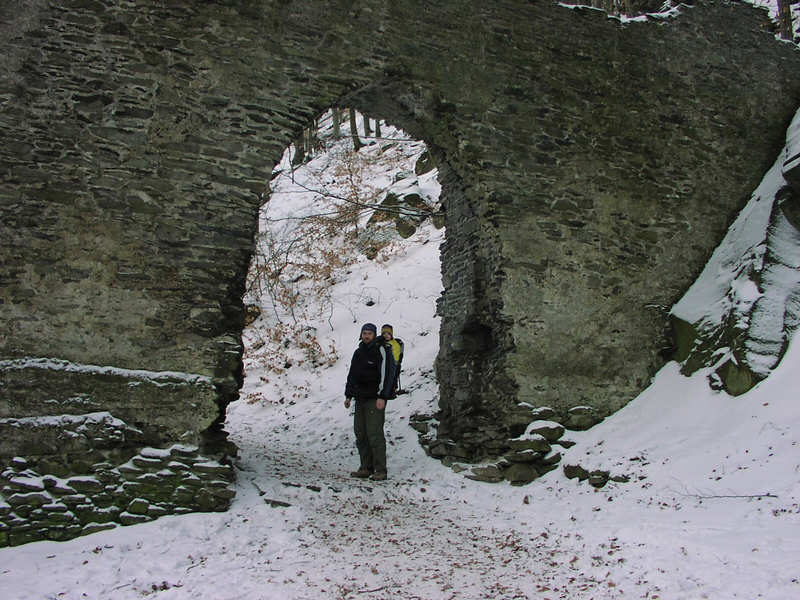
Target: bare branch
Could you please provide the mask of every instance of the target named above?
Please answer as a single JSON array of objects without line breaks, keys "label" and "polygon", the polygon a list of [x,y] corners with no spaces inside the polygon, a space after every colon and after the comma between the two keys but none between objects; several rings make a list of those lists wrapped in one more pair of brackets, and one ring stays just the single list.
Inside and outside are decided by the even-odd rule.
[{"label": "bare branch", "polygon": [[710,495],[688,494],[681,494],[682,496],[700,499],[744,499],[777,498],[779,496],[769,493],[762,493],[764,494],[724,495]]}]

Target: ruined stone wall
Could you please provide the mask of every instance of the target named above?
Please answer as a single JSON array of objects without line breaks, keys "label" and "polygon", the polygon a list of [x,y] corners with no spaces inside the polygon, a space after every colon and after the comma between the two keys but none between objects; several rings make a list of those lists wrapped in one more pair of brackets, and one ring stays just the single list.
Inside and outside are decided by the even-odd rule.
[{"label": "ruined stone wall", "polygon": [[[774,42],[754,10],[734,3],[688,8],[679,19],[621,25],[595,10],[549,12],[537,6],[514,10],[515,24],[490,30],[505,41],[504,51],[476,43],[475,77],[455,77],[465,88],[452,93],[451,113],[471,115],[470,127],[457,128],[459,153],[449,162],[473,181],[463,203],[448,206],[448,238],[443,254],[442,344],[439,357],[442,414],[435,451],[460,459],[506,452],[531,419],[530,406],[553,408],[555,419],[571,427],[585,428],[635,398],[672,352],[666,312],[692,282],[782,145],[785,129],[798,102],[798,87],[791,74],[799,55],[795,48]],[[494,95],[469,94],[466,87],[481,88],[475,80],[489,71]],[[547,41],[552,30],[569,45]],[[452,256],[469,254],[462,264]]]},{"label": "ruined stone wall", "polygon": [[[9,465],[0,510],[9,543],[25,541],[47,529],[54,538],[70,537],[98,519],[84,520],[69,503],[58,527],[20,500],[14,481],[56,477],[68,490],[73,476],[102,482],[82,493],[115,522],[130,522],[128,504],[140,497],[156,508],[135,512],[148,518],[185,509],[225,509],[230,499],[218,482],[232,479],[231,467],[211,481],[193,464],[211,462],[230,447],[209,445],[207,432],[237,395],[241,374],[244,279],[253,248],[259,201],[274,163],[299,128],[359,78],[354,59],[337,74],[335,65],[347,59],[320,59],[309,50],[332,20],[330,14],[288,14],[284,17],[267,3],[102,2],[76,1],[3,3],[0,24],[0,53],[5,57],[1,91],[0,136],[1,293],[0,381],[0,466]],[[133,476],[122,468],[148,448],[167,449],[178,443],[194,449],[196,459],[175,475],[162,468]],[[84,420],[96,414],[110,415],[116,425],[114,435],[81,435]],[[151,486],[133,498],[120,490],[125,482]],[[187,480],[196,486],[189,499],[181,490]]]},{"label": "ruined stone wall", "polygon": [[[30,0],[0,3],[0,224],[0,319],[0,424],[6,436],[0,463],[42,478],[53,463],[57,478],[115,471],[145,448],[168,449],[178,442],[196,447],[236,394],[241,380],[242,291],[256,227],[259,200],[274,162],[307,121],[330,105],[352,106],[402,127],[429,145],[441,168],[448,237],[442,253],[441,348],[437,368],[441,389],[440,440],[454,456],[478,457],[499,452],[534,417],[525,404],[551,407],[561,421],[576,406],[589,405],[598,417],[613,411],[639,392],[662,360],[664,308],[688,286],[777,149],[800,96],[797,51],[773,40],[760,13],[746,6],[718,2],[687,10],[674,20],[623,25],[596,11],[575,11],[544,2],[505,1],[480,4],[462,1],[271,2],[267,0],[161,1]],[[43,415],[83,417],[104,411],[121,423],[109,447],[126,449],[76,467],[77,456],[96,442],[57,453],[31,447],[33,431],[14,424]],[[45,438],[58,440],[62,419],[33,427],[55,427]]]}]

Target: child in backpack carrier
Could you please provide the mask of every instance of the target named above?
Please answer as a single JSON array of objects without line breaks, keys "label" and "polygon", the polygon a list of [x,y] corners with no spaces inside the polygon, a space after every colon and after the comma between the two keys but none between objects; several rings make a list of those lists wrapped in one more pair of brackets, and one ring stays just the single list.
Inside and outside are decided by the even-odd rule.
[{"label": "child in backpack carrier", "polygon": [[392,351],[395,363],[394,384],[394,396],[404,393],[400,386],[400,374],[402,361],[404,353],[404,345],[402,340],[394,337],[392,324],[383,324],[381,330],[381,334],[385,341],[385,343]]}]

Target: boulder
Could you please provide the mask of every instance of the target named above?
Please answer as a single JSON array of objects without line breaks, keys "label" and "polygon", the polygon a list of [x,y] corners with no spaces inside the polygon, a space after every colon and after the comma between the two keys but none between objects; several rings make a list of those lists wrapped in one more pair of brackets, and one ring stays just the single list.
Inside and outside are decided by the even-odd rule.
[{"label": "boulder", "polygon": [[589,476],[589,472],[581,466],[576,464],[563,465],[563,471],[566,477],[570,479],[576,478],[580,481],[586,480]]},{"label": "boulder", "polygon": [[473,467],[469,472],[465,473],[466,477],[473,480],[490,483],[496,483],[502,481],[504,477],[503,471],[496,466],[492,465],[484,466]]},{"label": "boulder", "polygon": [[584,430],[588,429],[602,420],[597,414],[594,408],[590,406],[577,406],[569,409],[564,425],[567,429],[576,430]]},{"label": "boulder", "polygon": [[417,176],[422,175],[431,171],[436,168],[435,162],[432,156],[428,150],[422,153],[415,164],[414,171]]},{"label": "boulder", "polygon": [[558,423],[553,421],[542,420],[538,420],[529,424],[526,431],[526,435],[536,434],[540,435],[549,442],[554,442],[561,438],[565,432],[565,427]]},{"label": "boulder", "polygon": [[515,463],[503,472],[504,478],[513,484],[524,484],[529,483],[541,475],[535,466],[527,463]]},{"label": "boulder", "polygon": [[610,473],[607,471],[600,470],[596,470],[589,473],[588,478],[589,484],[596,488],[600,488],[605,486],[609,479]]}]

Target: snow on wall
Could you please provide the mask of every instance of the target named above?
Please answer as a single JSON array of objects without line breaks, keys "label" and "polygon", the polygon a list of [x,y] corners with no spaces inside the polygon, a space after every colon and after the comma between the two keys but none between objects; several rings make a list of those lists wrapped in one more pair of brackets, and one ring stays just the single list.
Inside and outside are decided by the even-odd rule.
[{"label": "snow on wall", "polygon": [[52,358],[35,358],[27,357],[22,359],[6,360],[0,360],[0,370],[14,370],[31,368],[57,370],[68,372],[104,375],[114,375],[134,379],[146,380],[153,383],[164,380],[177,380],[189,383],[210,383],[212,378],[202,375],[169,371],[155,371],[136,369],[126,369],[118,367],[80,364],[64,360]]}]

